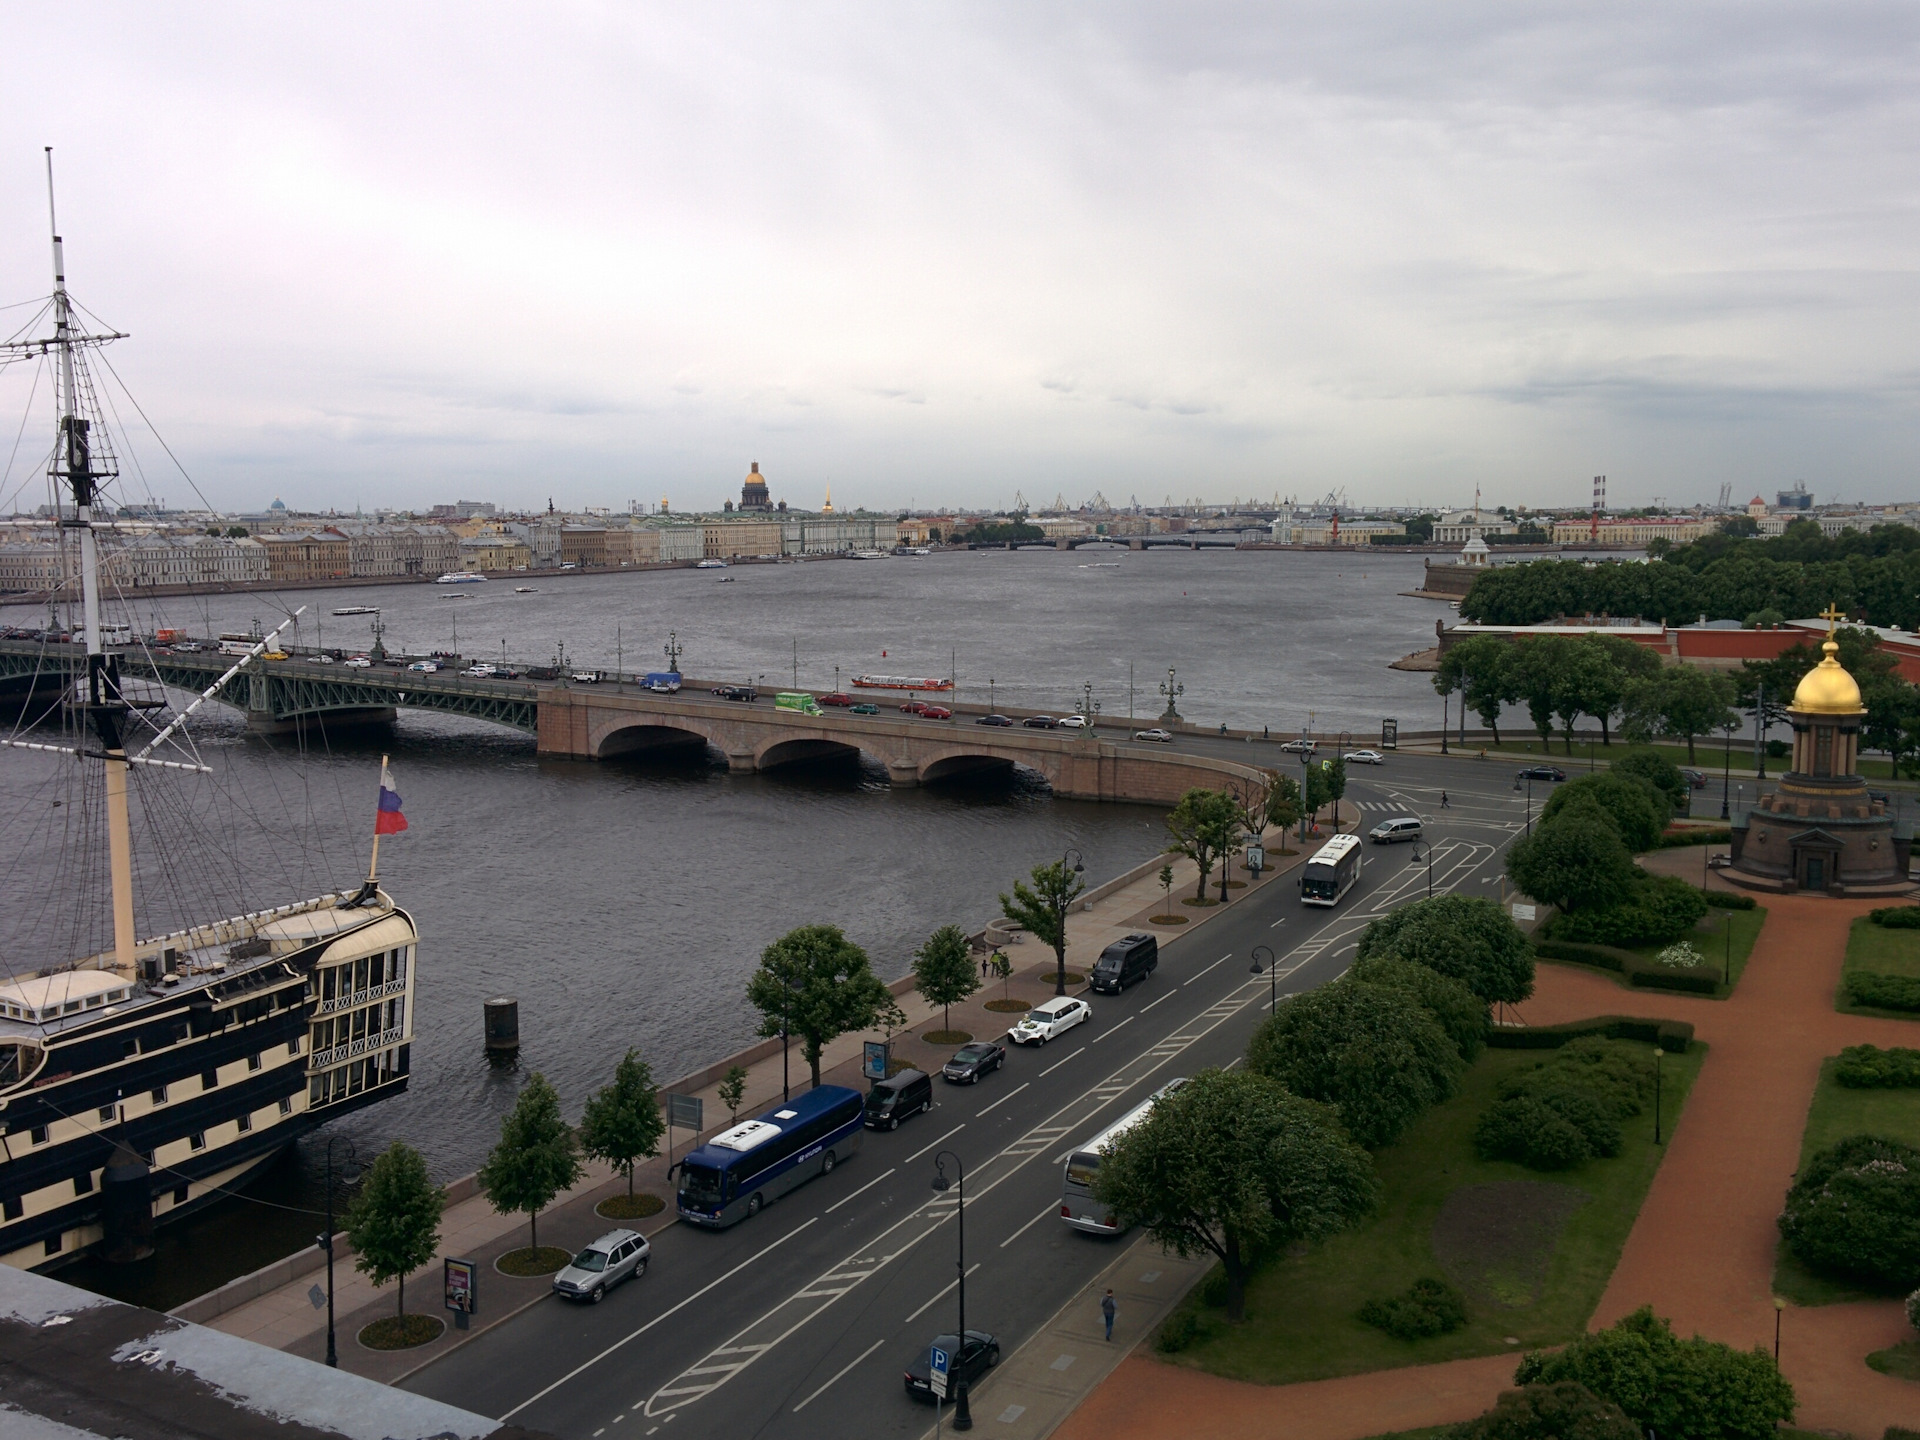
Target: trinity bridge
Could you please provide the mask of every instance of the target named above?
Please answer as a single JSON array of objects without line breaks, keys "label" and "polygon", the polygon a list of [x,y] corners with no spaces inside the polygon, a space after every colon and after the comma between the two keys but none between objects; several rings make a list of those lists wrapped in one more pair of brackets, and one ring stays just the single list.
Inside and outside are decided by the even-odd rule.
[{"label": "trinity bridge", "polygon": [[[343,727],[391,722],[400,708],[439,711],[506,726],[534,735],[541,756],[599,760],[642,753],[720,751],[733,772],[750,773],[795,763],[862,755],[883,765],[892,784],[906,786],[1017,766],[1037,772],[1064,797],[1171,804],[1188,789],[1261,778],[1255,766],[1131,740],[1126,728],[1112,733],[976,726],[969,717],[933,722],[897,712],[897,701],[874,695],[883,713],[869,716],[832,708],[817,716],[772,707],[770,695],[752,703],[722,700],[692,680],[675,695],[658,694],[626,684],[476,677],[447,668],[425,673],[385,664],[365,669],[319,662],[306,651],[282,660],[251,659],[211,697],[245,714],[251,728],[282,733],[312,723]],[[83,646],[32,639],[0,639],[0,695],[38,710],[68,694],[74,676],[85,672]],[[122,677],[152,680],[173,689],[202,693],[235,663],[231,655],[133,647],[121,652]]]}]

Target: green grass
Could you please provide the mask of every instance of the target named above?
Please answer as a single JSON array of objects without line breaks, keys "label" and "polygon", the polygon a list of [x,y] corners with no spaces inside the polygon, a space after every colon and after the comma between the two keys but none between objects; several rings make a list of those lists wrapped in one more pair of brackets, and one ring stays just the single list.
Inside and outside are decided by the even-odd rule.
[{"label": "green grass", "polygon": [[1910,1381],[1920,1381],[1920,1340],[1909,1340],[1890,1348],[1871,1353],[1867,1358],[1867,1365],[1876,1371]]},{"label": "green grass", "polygon": [[[1665,1149],[1652,1144],[1652,1113],[1626,1121],[1623,1154],[1548,1176],[1505,1162],[1482,1162],[1473,1155],[1472,1132],[1502,1078],[1541,1059],[1541,1052],[1490,1050],[1467,1073],[1459,1095],[1424,1115],[1401,1141],[1375,1156],[1384,1197],[1380,1211],[1362,1227],[1271,1263],[1248,1285],[1248,1320],[1231,1328],[1218,1310],[1202,1311],[1208,1334],[1169,1360],[1231,1378],[1277,1384],[1497,1353],[1519,1354],[1527,1348],[1564,1343],[1582,1332],[1604,1289]],[[1511,1181],[1573,1185],[1591,1197],[1568,1221],[1549,1260],[1539,1296],[1509,1303],[1470,1300],[1468,1325],[1452,1334],[1407,1343],[1359,1322],[1356,1314],[1366,1299],[1400,1293],[1417,1276],[1442,1274],[1432,1249],[1432,1228],[1447,1195],[1459,1187]],[[1696,1044],[1688,1054],[1665,1060],[1662,1115],[1670,1128],[1704,1057],[1705,1047]],[[1200,1308],[1202,1286],[1183,1303]]]},{"label": "green grass", "polygon": [[[1814,1153],[1851,1136],[1869,1132],[1920,1147],[1920,1089],[1853,1089],[1837,1084],[1832,1077],[1837,1057],[1825,1060],[1807,1118],[1800,1159],[1802,1164]],[[1776,1248],[1774,1292],[1799,1305],[1810,1306],[1885,1298],[1881,1292],[1864,1289],[1851,1281],[1831,1278],[1800,1263],[1781,1242]]]},{"label": "green grass", "polygon": [[[1703,924],[1707,928],[1697,929],[1686,936],[1706,956],[1702,968],[1718,974],[1726,967],[1730,978],[1729,983],[1723,983],[1712,998],[1726,998],[1738,984],[1767,914],[1765,907],[1757,906],[1751,911],[1711,909]],[[1665,943],[1624,947],[1652,961],[1666,947]],[[1728,966],[1728,931],[1731,927],[1731,960]]]},{"label": "green grass", "polygon": [[1900,930],[1875,925],[1864,915],[1852,921],[1843,969],[1843,979],[1836,992],[1835,1007],[1839,1012],[1915,1021],[1920,1021],[1920,1014],[1856,1006],[1848,1000],[1844,982],[1844,974],[1857,971],[1920,977],[1920,930]]},{"label": "green grass", "polygon": [[[1710,777],[1709,787],[1696,793],[1696,809],[1704,809],[1706,795],[1712,795],[1715,815],[1718,811],[1718,778],[1722,773],[1723,753],[1718,736],[1698,740],[1695,759],[1688,760],[1686,745],[1660,741],[1650,746],[1678,766],[1699,770]],[[1541,745],[1536,734],[1502,729],[1505,743],[1498,746],[1450,743],[1450,748],[1466,755],[1485,747],[1490,756],[1543,758]],[[1583,774],[1589,763],[1588,746],[1577,733],[1571,758],[1557,731],[1545,758],[1574,774],[1576,765]],[[1736,736],[1732,747],[1730,773],[1734,782],[1754,780],[1752,739],[1749,731],[1744,743]],[[1893,781],[1889,759],[1863,756],[1858,759],[1858,773],[1868,780]],[[1595,741],[1591,747],[1594,768],[1603,768],[1611,757],[1623,754],[1630,748],[1617,734],[1611,747]],[[1776,779],[1791,767],[1791,756],[1769,756],[1766,763],[1768,779]]]}]

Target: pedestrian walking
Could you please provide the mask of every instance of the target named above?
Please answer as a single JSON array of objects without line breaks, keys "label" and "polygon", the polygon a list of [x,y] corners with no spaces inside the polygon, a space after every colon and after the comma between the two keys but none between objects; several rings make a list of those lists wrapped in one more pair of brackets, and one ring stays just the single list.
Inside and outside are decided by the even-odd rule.
[{"label": "pedestrian walking", "polygon": [[1441,808],[1449,808],[1450,804],[1447,792],[1443,789],[1441,800]]},{"label": "pedestrian walking", "polygon": [[1108,1288],[1101,1302],[1101,1312],[1103,1317],[1105,1329],[1105,1338],[1109,1343],[1112,1338],[1113,1327],[1117,1311],[1113,1290]]}]

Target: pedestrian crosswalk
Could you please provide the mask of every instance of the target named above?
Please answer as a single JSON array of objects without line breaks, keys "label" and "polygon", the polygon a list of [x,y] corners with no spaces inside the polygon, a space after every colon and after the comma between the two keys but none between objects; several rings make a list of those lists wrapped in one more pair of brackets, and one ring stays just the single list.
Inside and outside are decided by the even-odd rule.
[{"label": "pedestrian crosswalk", "polygon": [[1359,811],[1381,813],[1412,813],[1404,804],[1394,801],[1351,801]]}]

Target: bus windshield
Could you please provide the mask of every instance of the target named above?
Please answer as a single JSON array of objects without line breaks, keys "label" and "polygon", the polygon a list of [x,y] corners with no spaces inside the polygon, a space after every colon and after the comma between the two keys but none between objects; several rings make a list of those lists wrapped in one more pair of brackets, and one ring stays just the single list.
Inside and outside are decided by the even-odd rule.
[{"label": "bus windshield", "polygon": [[1304,874],[1302,889],[1308,895],[1323,898],[1335,898],[1339,892],[1339,884],[1336,873],[1329,867],[1309,866]]},{"label": "bus windshield", "polygon": [[681,1168],[680,1194],[686,1204],[708,1207],[718,1203],[722,1192],[722,1175],[720,1171],[706,1166],[683,1164]]}]

